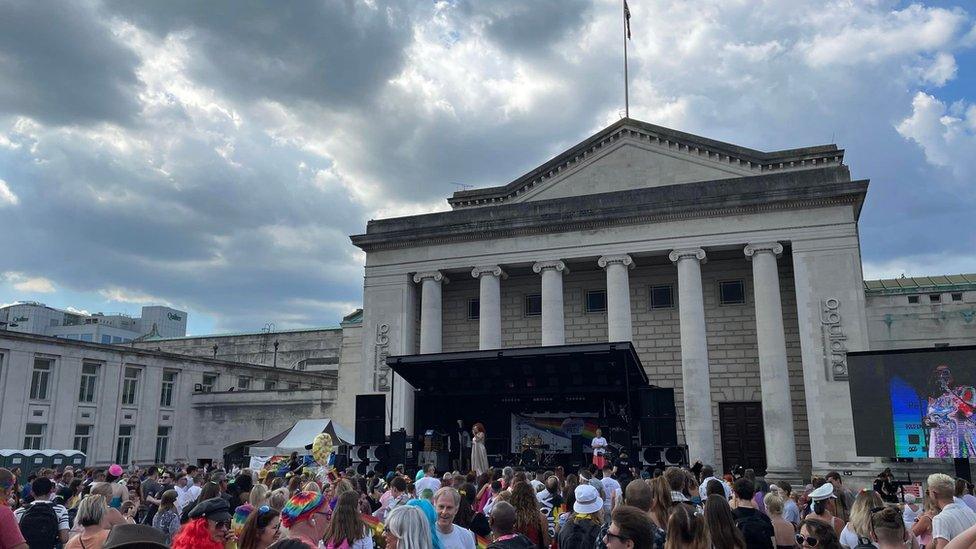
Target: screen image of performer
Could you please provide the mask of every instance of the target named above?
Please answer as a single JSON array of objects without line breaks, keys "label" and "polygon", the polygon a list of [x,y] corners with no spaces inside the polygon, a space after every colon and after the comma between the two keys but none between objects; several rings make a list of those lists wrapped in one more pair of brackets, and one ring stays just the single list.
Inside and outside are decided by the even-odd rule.
[{"label": "screen image of performer", "polygon": [[598,428],[595,433],[596,436],[592,439],[590,445],[593,452],[592,462],[597,468],[602,470],[606,462],[605,457],[605,453],[607,445],[607,441],[602,435],[602,430]]},{"label": "screen image of performer", "polygon": [[934,458],[967,458],[976,456],[976,387],[965,385],[954,386],[955,382],[948,366],[940,364],[933,372],[933,387],[928,398],[926,414],[923,418],[923,425],[929,428],[929,439],[928,456]]},{"label": "screen image of performer", "polygon": [[474,424],[472,431],[471,456],[471,469],[475,471],[479,476],[488,470],[488,463],[485,442],[486,435],[484,426],[480,422]]}]

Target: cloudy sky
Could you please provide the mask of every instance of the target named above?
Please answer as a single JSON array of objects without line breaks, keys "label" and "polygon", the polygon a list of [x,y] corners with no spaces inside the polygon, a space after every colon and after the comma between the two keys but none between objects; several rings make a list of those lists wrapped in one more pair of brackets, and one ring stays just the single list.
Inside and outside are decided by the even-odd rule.
[{"label": "cloudy sky", "polygon": [[[331,325],[360,304],[363,256],[348,241],[371,218],[446,209],[445,198],[462,184],[476,187],[505,183],[622,116],[621,6],[619,1],[521,0],[440,1],[321,0],[317,2],[75,1],[0,0],[0,303],[30,299],[60,307],[138,313],[142,304],[166,303],[190,311],[190,333],[259,329],[269,321],[281,328]],[[856,177],[873,181],[860,224],[866,277],[976,271],[976,4],[963,0],[920,3],[882,0],[631,0],[633,38],[631,44],[631,117],[767,151],[836,141]]]}]

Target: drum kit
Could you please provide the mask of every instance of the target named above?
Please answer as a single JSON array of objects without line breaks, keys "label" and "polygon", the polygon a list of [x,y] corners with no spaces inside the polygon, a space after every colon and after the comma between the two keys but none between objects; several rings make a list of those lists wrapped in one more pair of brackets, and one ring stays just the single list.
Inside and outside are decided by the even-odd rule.
[{"label": "drum kit", "polygon": [[531,469],[543,465],[548,465],[552,459],[552,455],[548,452],[550,449],[550,445],[544,443],[543,439],[537,435],[530,434],[522,437],[520,441],[519,465],[526,468]]}]

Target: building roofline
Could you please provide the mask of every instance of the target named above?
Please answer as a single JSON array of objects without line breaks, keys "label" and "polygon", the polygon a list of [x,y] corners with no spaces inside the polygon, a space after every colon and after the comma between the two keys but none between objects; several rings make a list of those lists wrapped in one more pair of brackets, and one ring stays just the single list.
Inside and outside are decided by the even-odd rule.
[{"label": "building roofline", "polygon": [[964,274],[924,276],[907,277],[871,280],[864,280],[864,290],[866,295],[899,295],[931,292],[960,291],[976,291],[976,273],[962,273]]},{"label": "building roofline", "polygon": [[186,336],[157,338],[138,341],[138,343],[149,343],[161,341],[170,341],[196,339],[208,339],[245,336],[260,335],[268,335],[309,332],[326,331],[338,331],[343,328],[340,326],[331,326],[327,327],[318,327],[298,329],[279,330],[271,332],[265,332],[261,331],[253,332],[231,332],[215,334],[190,335]]}]

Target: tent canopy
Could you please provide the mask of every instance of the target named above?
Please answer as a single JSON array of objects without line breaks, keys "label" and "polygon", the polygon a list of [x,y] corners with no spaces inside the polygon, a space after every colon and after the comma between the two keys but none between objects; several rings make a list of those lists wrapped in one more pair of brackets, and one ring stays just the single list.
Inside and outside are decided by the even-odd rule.
[{"label": "tent canopy", "polygon": [[298,420],[292,427],[272,437],[249,446],[250,455],[257,456],[287,455],[294,451],[300,454],[307,453],[305,446],[310,445],[317,434],[327,433],[332,437],[334,446],[353,444],[354,440],[353,435],[347,430],[330,418],[319,418]]}]

